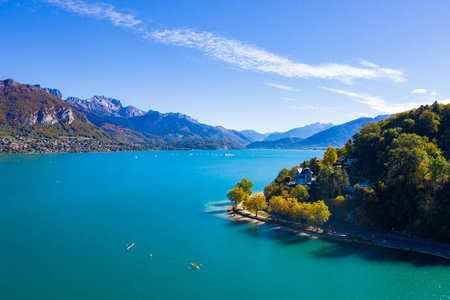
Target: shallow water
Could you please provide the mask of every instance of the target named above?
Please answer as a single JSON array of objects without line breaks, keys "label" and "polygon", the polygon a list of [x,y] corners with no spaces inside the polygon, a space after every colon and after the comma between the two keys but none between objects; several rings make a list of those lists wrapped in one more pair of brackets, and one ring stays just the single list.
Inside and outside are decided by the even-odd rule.
[{"label": "shallow water", "polygon": [[[226,192],[243,177],[253,180],[257,192],[273,179],[281,168],[290,167],[314,156],[321,157],[323,151],[277,150],[248,150],[242,151],[186,151],[32,155],[0,155],[0,238],[3,245],[0,249],[0,299],[271,299],[396,299],[448,299],[450,295],[450,264],[445,260],[407,252],[364,245],[333,242],[297,236],[264,226],[257,226],[232,221],[226,218]],[[191,263],[202,265],[200,271],[189,268]],[[135,242],[135,246],[126,251],[126,244]]]}]

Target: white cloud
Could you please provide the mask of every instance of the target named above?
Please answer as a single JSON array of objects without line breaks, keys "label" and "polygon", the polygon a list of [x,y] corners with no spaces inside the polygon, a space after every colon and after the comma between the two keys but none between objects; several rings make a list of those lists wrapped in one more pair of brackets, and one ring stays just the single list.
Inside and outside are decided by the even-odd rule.
[{"label": "white cloud", "polygon": [[363,117],[369,117],[371,118],[376,117],[374,115],[366,113],[355,112],[352,114]]},{"label": "white cloud", "polygon": [[436,93],[438,92],[431,92],[430,95],[434,95],[433,96],[438,94]]},{"label": "white cloud", "polygon": [[275,74],[291,78],[318,78],[339,80],[348,83],[352,83],[354,79],[379,79],[386,78],[396,82],[402,82],[406,80],[402,71],[393,69],[381,68],[370,62],[370,68],[360,68],[342,64],[331,63],[319,65],[311,65],[295,62],[285,57],[276,55],[255,46],[253,46],[204,31],[198,31],[187,28],[182,29],[166,30],[150,32],[144,37],[158,42],[172,45],[189,47],[202,51],[207,55],[214,59],[225,62],[241,69]]},{"label": "white cloud", "polygon": [[84,1],[78,0],[41,0],[45,3],[56,6],[67,11],[75,13],[84,16],[94,17],[98,19],[104,19],[108,20],[112,22],[114,26],[124,27],[142,31],[142,21],[137,19],[135,14],[118,12],[113,5],[107,3],[101,2],[88,3]]},{"label": "white cloud", "polygon": [[303,110],[318,109],[318,107],[315,107],[311,105],[304,105],[300,106],[291,106],[291,108]]},{"label": "white cloud", "polygon": [[361,61],[360,64],[366,67],[373,68],[378,68],[379,66],[371,62],[365,61]]},{"label": "white cloud", "polygon": [[423,94],[421,93],[425,93],[428,91],[425,89],[415,89],[412,91],[410,92],[414,94],[416,93]]},{"label": "white cloud", "polygon": [[291,101],[296,101],[296,99],[291,98],[281,97],[282,100]]},{"label": "white cloud", "polygon": [[296,89],[296,88],[284,85],[272,83],[264,83],[265,85],[273,87],[284,90],[289,91],[299,91],[299,89]]},{"label": "white cloud", "polygon": [[325,87],[320,87],[320,88],[339,94],[345,95],[351,97],[355,101],[367,105],[371,108],[378,111],[391,114],[400,112],[408,110],[419,107],[421,105],[428,104],[432,104],[432,102],[426,103],[421,102],[421,103],[414,102],[404,103],[402,104],[390,103],[376,96],[369,95],[365,94],[360,94],[343,90],[334,89]]},{"label": "white cloud", "polygon": [[290,78],[316,78],[338,80],[351,85],[355,79],[362,79],[375,80],[386,79],[396,82],[405,82],[404,73],[400,70],[380,67],[373,63],[365,61],[361,62],[362,67],[354,67],[349,65],[334,63],[329,63],[317,65],[312,65],[296,62],[286,57],[274,54],[258,47],[254,46],[205,31],[199,31],[188,28],[177,28],[170,30],[147,31],[142,21],[136,18],[135,14],[118,12],[113,5],[102,2],[94,2],[90,3],[80,0],[40,0],[43,2],[80,15],[109,20],[113,25],[127,28],[142,32],[144,38],[159,43],[187,47],[198,50],[215,60],[223,62],[240,69],[274,74]]}]

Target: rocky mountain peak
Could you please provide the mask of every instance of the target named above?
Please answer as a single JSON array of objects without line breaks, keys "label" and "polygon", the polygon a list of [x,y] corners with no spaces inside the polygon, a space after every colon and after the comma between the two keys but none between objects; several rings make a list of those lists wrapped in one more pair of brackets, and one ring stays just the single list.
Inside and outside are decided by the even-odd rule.
[{"label": "rocky mountain peak", "polygon": [[84,100],[77,98],[73,97],[69,97],[65,102],[73,107],[78,110],[88,114],[92,113],[102,117],[121,117],[130,118],[135,117],[142,116],[146,114],[145,112],[131,105],[124,108],[119,100],[101,95],[96,95],[89,99]]},{"label": "rocky mountain peak", "polygon": [[92,98],[85,100],[90,102],[95,101],[107,108],[114,110],[119,110],[123,108],[122,104],[121,104],[120,100],[115,99],[110,97],[108,97],[101,95],[96,95]]},{"label": "rocky mountain peak", "polygon": [[53,89],[45,87],[43,87],[39,84],[36,84],[33,86],[41,89],[61,99],[63,99],[62,93],[58,90],[57,89]]},{"label": "rocky mountain peak", "polygon": [[15,93],[22,93],[26,94],[31,92],[35,92],[39,90],[39,89],[33,86],[29,85],[24,85],[17,82],[12,79],[5,79],[7,80],[0,81],[0,93],[2,94]]}]

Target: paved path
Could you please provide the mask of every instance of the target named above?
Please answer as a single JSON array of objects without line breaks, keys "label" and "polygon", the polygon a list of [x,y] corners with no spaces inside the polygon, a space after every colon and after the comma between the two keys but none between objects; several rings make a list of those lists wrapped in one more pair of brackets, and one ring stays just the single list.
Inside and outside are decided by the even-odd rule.
[{"label": "paved path", "polygon": [[[262,216],[257,217],[252,213],[246,210],[239,204],[236,210],[231,209],[230,214],[236,219],[242,221],[254,223],[260,225],[266,222],[276,226],[280,226],[287,230],[300,234],[325,238],[329,238],[337,240],[363,243],[386,247],[418,252],[432,255],[447,259],[450,259],[450,245],[441,243],[415,240],[391,234],[370,233],[359,229],[342,228],[342,226],[334,226],[326,225],[320,228],[318,233],[310,226],[302,226],[301,224],[278,219],[273,216],[267,218]],[[329,227],[333,232],[328,232]]]}]

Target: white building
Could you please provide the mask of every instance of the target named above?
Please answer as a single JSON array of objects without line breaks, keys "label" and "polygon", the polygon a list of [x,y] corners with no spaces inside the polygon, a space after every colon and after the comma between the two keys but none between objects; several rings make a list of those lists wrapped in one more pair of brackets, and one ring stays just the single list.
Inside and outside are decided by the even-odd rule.
[{"label": "white building", "polygon": [[295,172],[294,177],[295,183],[298,185],[305,185],[312,182],[312,171],[308,168],[298,168]]}]

